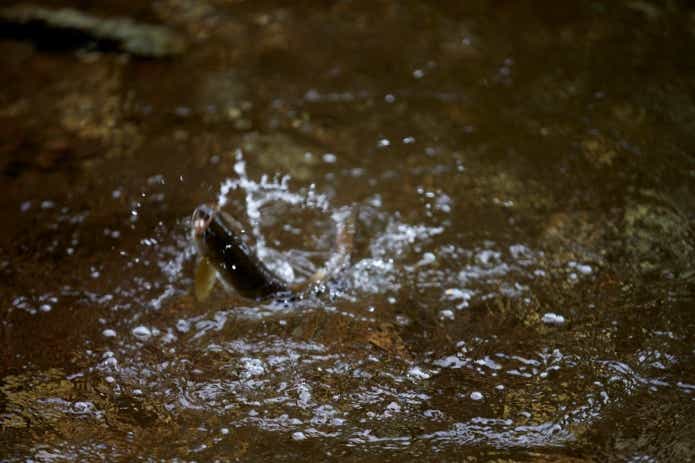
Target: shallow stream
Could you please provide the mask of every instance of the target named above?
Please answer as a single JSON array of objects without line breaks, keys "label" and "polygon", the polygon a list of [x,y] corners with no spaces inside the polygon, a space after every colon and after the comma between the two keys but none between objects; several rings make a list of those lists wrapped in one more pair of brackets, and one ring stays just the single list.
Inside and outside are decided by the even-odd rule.
[{"label": "shallow stream", "polygon": [[[434,2],[270,2],[161,0],[154,2],[45,2],[48,7],[69,6],[100,16],[124,16],[169,27],[187,40],[185,52],[162,60],[94,50],[45,50],[28,42],[2,39],[0,48],[0,461],[174,460],[179,461],[600,461],[665,462],[695,460],[695,36],[695,11],[685,2],[512,2],[506,1]],[[335,238],[334,215],[348,207],[359,211],[351,267],[327,281],[323,292],[298,301],[251,301],[219,288],[202,303],[191,295],[196,254],[191,238],[191,212],[204,202],[217,203],[252,229],[260,258],[286,280],[300,282],[330,258]]]}]

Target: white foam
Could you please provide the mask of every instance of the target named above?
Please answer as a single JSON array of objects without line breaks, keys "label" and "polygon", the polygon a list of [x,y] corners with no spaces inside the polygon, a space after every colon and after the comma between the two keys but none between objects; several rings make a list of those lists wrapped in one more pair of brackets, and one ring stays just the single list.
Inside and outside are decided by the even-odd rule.
[{"label": "white foam", "polygon": [[549,312],[550,313],[545,313],[542,318],[542,322],[546,324],[555,325],[561,325],[565,323],[566,321],[564,316],[555,313]]}]

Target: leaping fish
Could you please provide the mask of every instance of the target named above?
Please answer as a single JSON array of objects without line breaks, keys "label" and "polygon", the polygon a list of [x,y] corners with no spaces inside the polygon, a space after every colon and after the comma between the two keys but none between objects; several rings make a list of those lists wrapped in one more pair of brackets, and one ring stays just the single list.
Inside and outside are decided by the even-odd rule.
[{"label": "leaping fish", "polygon": [[302,296],[318,286],[328,278],[349,265],[355,231],[355,208],[351,209],[344,220],[337,221],[336,246],[335,252],[322,268],[312,275],[307,281],[300,284],[290,284],[272,272],[256,255],[245,239],[248,234],[244,226],[227,213],[212,205],[204,204],[195,209],[192,218],[192,233],[200,257],[195,273],[195,295],[198,300],[205,300],[219,279],[227,289],[233,288],[243,297],[260,300],[275,296]]}]

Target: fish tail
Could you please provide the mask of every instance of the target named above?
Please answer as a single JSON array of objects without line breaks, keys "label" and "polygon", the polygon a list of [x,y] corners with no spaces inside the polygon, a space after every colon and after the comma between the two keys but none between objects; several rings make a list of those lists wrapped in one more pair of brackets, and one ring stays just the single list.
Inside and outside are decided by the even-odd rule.
[{"label": "fish tail", "polygon": [[357,210],[356,206],[342,208],[333,214],[333,218],[336,224],[336,248],[334,253],[326,262],[323,267],[316,272],[307,280],[306,285],[310,287],[318,285],[326,279],[338,273],[350,265],[351,257],[354,246],[354,239],[356,231]]}]

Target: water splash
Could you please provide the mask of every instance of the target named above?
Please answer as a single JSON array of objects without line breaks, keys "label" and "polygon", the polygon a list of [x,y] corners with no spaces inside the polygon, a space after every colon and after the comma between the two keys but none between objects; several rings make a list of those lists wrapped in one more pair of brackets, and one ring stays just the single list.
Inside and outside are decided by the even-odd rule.
[{"label": "water splash", "polygon": [[[311,262],[311,250],[303,252],[297,250],[293,252],[281,253],[268,244],[262,229],[263,222],[261,212],[264,207],[278,202],[304,209],[312,209],[327,215],[331,207],[330,203],[326,195],[317,193],[313,184],[307,188],[296,192],[292,191],[290,187],[291,176],[286,175],[271,177],[263,174],[258,182],[248,176],[242,150],[236,150],[234,170],[238,177],[224,180],[221,185],[217,200],[218,207],[223,208],[228,204],[230,195],[234,192],[239,192],[243,195],[244,203],[243,211],[247,217],[253,237],[256,242],[256,251],[258,255],[271,269],[288,282],[295,282],[295,267],[302,269],[299,273],[305,275],[313,273],[316,269]],[[331,216],[336,227],[341,226],[344,217],[333,212]]]}]

